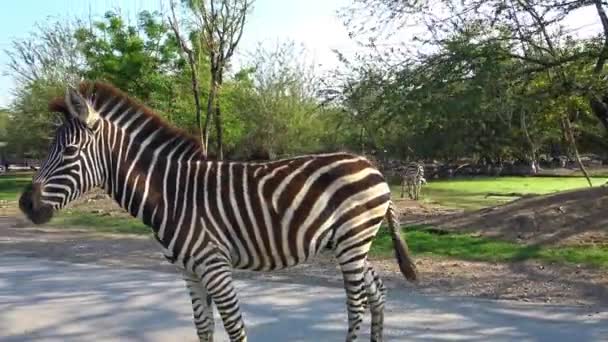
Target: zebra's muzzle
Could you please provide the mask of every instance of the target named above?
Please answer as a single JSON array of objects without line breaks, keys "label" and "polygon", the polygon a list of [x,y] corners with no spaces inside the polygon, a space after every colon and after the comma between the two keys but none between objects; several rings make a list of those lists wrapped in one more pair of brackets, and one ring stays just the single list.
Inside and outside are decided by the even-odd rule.
[{"label": "zebra's muzzle", "polygon": [[24,190],[19,200],[19,206],[22,212],[35,224],[42,224],[47,222],[53,217],[53,209],[50,205],[44,204],[41,200],[41,189],[39,184],[29,184]]}]

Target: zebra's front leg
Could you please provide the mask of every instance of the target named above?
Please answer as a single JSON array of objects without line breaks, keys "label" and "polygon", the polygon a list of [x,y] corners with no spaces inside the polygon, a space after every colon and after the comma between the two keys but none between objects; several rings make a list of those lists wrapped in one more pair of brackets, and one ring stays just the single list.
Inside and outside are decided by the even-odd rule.
[{"label": "zebra's front leg", "polygon": [[213,342],[214,325],[213,304],[212,300],[205,287],[198,276],[192,273],[186,271],[182,271],[183,277],[191,299],[193,311],[194,322],[200,342]]},{"label": "zebra's front leg", "polygon": [[247,342],[245,327],[232,277],[232,269],[228,261],[221,257],[217,257],[205,263],[205,266],[201,273],[202,282],[221,316],[224,327],[229,337],[231,342]]}]

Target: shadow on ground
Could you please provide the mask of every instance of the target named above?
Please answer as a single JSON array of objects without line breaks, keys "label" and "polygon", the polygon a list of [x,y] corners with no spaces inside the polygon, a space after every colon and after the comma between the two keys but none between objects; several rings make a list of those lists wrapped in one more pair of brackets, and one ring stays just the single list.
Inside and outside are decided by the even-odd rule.
[{"label": "shadow on ground", "polygon": [[[144,341],[195,340],[194,329],[191,322],[190,305],[183,285],[174,274],[130,269],[112,269],[107,267],[46,261],[41,259],[9,256],[3,255],[0,259],[0,339],[9,342],[38,340],[43,341]],[[594,312],[576,308],[454,298],[430,297],[394,290],[390,292],[386,316],[386,336],[389,341],[417,340],[430,341],[464,340],[471,341],[553,341],[558,340],[599,341],[601,336],[608,336],[608,312]],[[343,341],[346,322],[343,291],[339,288],[300,284],[268,283],[252,280],[239,280],[237,284],[251,341]],[[369,316],[363,326],[361,340],[368,340]],[[217,321],[218,341],[227,340],[221,324]]]}]

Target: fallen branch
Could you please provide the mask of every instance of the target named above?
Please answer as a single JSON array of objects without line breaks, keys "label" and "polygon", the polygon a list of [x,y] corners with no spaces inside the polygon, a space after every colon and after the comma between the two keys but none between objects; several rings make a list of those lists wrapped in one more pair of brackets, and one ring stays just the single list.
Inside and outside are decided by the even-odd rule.
[{"label": "fallen branch", "polygon": [[538,196],[541,194],[531,193],[522,193],[513,192],[509,193],[487,193],[484,198],[491,197],[517,197],[526,198]]}]

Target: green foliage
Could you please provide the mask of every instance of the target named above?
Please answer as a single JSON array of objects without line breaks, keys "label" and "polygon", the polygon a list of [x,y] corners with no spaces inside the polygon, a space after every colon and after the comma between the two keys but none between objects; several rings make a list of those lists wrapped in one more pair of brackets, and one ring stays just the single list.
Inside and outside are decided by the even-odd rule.
[{"label": "green foliage", "polygon": [[[306,55],[291,42],[270,49],[260,47],[241,70],[231,70],[228,62],[219,91],[224,148],[229,156],[246,158],[261,153],[274,157],[319,151],[344,149],[359,152],[386,150],[389,156],[408,159],[472,160],[497,163],[507,160],[534,161],[543,155],[571,153],[570,146],[564,138],[563,117],[569,117],[580,152],[607,155],[608,146],[604,131],[590,107],[587,91],[604,89],[595,70],[596,55],[604,42],[597,37],[590,39],[550,36],[552,57],[545,42],[522,28],[525,39],[515,36],[512,20],[501,16],[495,24],[471,14],[457,20],[452,27],[439,20],[435,37],[424,35],[417,38],[432,48],[417,53],[371,54],[345,63],[348,71],[322,83],[312,66],[306,63]],[[137,22],[131,25],[117,12],[109,12],[102,18],[87,25],[58,23],[38,27],[39,32],[26,39],[17,40],[11,50],[11,73],[20,80],[6,118],[4,139],[10,142],[9,152],[16,156],[43,156],[55,118],[46,109],[48,101],[61,92],[65,84],[79,78],[107,80],[148,105],[174,124],[194,134],[198,134],[189,68],[171,28],[158,13],[144,12],[139,14]],[[203,102],[210,92],[211,74],[210,51],[202,44],[200,27],[193,25],[184,34],[192,44]],[[386,0],[359,0],[358,3],[374,3],[380,8],[423,16],[426,4],[391,7]],[[29,47],[42,51],[39,60],[28,69]],[[186,2],[190,6],[200,6],[201,2]],[[517,7],[517,15],[524,15],[525,10]],[[217,146],[211,133],[210,146]],[[215,127],[215,115],[209,127]],[[476,1],[466,0],[467,6]]]},{"label": "green foliage", "polygon": [[42,158],[47,151],[49,144],[53,137],[54,125],[61,119],[58,115],[49,113],[48,108],[49,101],[58,96],[62,95],[65,90],[65,83],[60,81],[39,79],[31,82],[18,90],[10,111],[6,137],[8,143],[7,150],[9,156],[19,158]]},{"label": "green foliage", "polygon": [[[187,86],[188,79],[183,69],[184,60],[180,57],[177,44],[169,26],[163,22],[160,13],[144,11],[139,14],[139,19],[136,26],[127,25],[122,17],[117,12],[106,12],[103,21],[94,22],[91,28],[81,27],[75,33],[79,49],[85,58],[87,67],[84,73],[85,78],[90,79],[107,81],[159,111],[164,112],[173,119],[178,109],[174,102],[186,101],[188,93],[180,91]],[[176,101],[176,96],[184,95]]]},{"label": "green foliage", "polygon": [[[465,33],[464,37],[459,34],[444,41],[440,51],[427,57],[418,64],[406,66],[392,74],[369,64],[359,78],[346,84],[344,91],[351,132],[363,132],[357,138],[364,141],[351,141],[351,145],[368,146],[372,148],[383,148],[400,157],[454,159],[470,157],[496,162],[507,159],[527,161],[536,159],[538,153],[550,153],[553,146],[560,145],[562,150],[566,150],[559,120],[562,114],[575,108],[580,115],[576,123],[579,136],[596,142],[601,132],[582,96],[568,94],[549,81],[545,75],[527,76],[525,80],[518,72],[523,66],[517,59],[504,56],[509,54],[507,47],[497,43],[480,46],[474,36],[470,37]],[[583,144],[587,151],[603,154],[603,145]]]},{"label": "green foliage", "polygon": [[323,115],[324,111],[315,98],[316,85],[311,67],[297,58],[303,52],[288,42],[277,46],[274,50],[266,50],[259,48],[253,55],[250,63],[252,67],[243,71],[237,75],[238,82],[231,88],[226,88],[224,92],[233,102],[232,106],[223,106],[238,117],[241,123],[240,130],[242,134],[237,143],[238,154],[246,156],[261,152],[265,152],[272,156],[283,156],[317,150],[321,147],[321,139],[327,132]]},{"label": "green foliage", "polygon": [[74,31],[81,23],[61,22],[51,22],[44,26],[37,25],[35,30],[26,37],[14,40],[10,48],[6,52],[10,59],[8,66],[8,73],[17,84],[13,92],[14,100],[8,108],[5,139],[9,143],[5,151],[9,158],[17,157],[41,158],[47,149],[53,125],[58,119],[48,112],[48,102],[64,91],[66,84],[79,78],[82,67],[82,60],[79,52],[76,48],[76,41],[73,36]]}]

